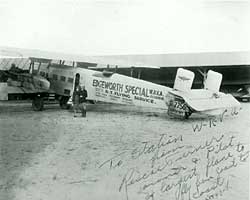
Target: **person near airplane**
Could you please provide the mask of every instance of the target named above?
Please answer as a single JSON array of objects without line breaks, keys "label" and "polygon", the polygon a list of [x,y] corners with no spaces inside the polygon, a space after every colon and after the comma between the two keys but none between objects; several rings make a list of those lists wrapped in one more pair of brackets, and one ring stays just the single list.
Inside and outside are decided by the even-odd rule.
[{"label": "person near airplane", "polygon": [[77,111],[80,110],[82,115],[82,117],[86,117],[86,101],[87,95],[88,97],[87,91],[84,86],[77,85],[73,93],[73,97],[72,101],[73,99],[74,111],[74,117],[77,117]]}]

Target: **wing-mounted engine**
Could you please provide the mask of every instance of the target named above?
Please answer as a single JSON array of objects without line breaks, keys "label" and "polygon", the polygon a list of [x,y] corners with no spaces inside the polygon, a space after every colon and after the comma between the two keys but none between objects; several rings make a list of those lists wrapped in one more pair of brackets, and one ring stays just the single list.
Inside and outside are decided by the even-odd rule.
[{"label": "wing-mounted engine", "polygon": [[17,74],[16,77],[17,77],[16,79],[10,78],[7,80],[7,84],[10,86],[19,87],[27,88],[25,89],[31,90],[34,92],[47,92],[50,88],[50,82],[46,79],[42,77],[37,75],[27,74]]},{"label": "wing-mounted engine", "polygon": [[50,88],[50,82],[45,78],[39,75],[29,73],[27,70],[24,70],[17,67],[13,64],[10,70],[6,71],[5,73],[8,78],[7,80],[7,84],[10,86],[18,87],[22,87],[28,90],[32,90],[34,92],[47,92]]}]

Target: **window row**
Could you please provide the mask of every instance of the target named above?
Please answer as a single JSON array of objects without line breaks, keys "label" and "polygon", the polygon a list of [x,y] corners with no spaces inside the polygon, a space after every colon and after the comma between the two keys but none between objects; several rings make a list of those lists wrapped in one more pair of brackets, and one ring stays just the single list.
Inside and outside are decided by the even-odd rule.
[{"label": "window row", "polygon": [[[57,74],[53,74],[52,77],[52,79],[56,81],[59,80],[59,78]],[[66,82],[66,77],[64,76],[60,76],[60,82],[61,81]],[[72,83],[73,83],[73,78],[69,77],[68,76],[67,82]],[[44,77],[46,77],[46,73],[42,71],[40,71],[40,75]]]}]

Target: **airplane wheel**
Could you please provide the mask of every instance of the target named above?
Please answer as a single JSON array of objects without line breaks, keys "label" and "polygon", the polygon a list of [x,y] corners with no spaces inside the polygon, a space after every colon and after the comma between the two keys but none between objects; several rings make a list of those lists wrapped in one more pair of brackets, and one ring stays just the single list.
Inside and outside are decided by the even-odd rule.
[{"label": "airplane wheel", "polygon": [[92,104],[96,104],[98,102],[95,100],[88,100],[88,102]]},{"label": "airplane wheel", "polygon": [[69,97],[63,97],[65,96],[61,97],[60,101],[59,102],[61,108],[64,109],[69,109],[69,107],[70,107],[67,103],[69,99]]},{"label": "airplane wheel", "polygon": [[184,119],[188,119],[191,115],[193,113],[189,112],[185,112]]},{"label": "airplane wheel", "polygon": [[42,97],[35,97],[32,102],[32,107],[34,111],[42,111],[44,107],[44,102]]}]

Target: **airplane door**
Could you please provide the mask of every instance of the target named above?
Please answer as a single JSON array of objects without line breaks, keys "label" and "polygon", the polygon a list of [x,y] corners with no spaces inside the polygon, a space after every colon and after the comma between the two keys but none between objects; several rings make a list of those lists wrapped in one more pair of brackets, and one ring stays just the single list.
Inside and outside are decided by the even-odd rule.
[{"label": "airplane door", "polygon": [[80,86],[85,86],[85,74],[81,74],[80,81]]},{"label": "airplane door", "polygon": [[75,89],[80,83],[80,75],[78,72],[75,76],[74,89],[75,91]]},{"label": "airplane door", "polygon": [[74,86],[74,91],[76,87],[76,86],[81,85],[79,86],[84,86],[85,84],[85,79],[84,74],[79,75],[81,74],[80,73],[76,73],[75,77]]}]

